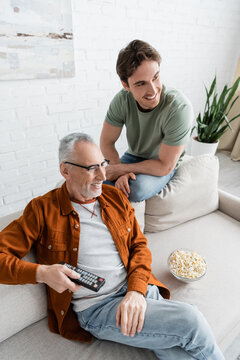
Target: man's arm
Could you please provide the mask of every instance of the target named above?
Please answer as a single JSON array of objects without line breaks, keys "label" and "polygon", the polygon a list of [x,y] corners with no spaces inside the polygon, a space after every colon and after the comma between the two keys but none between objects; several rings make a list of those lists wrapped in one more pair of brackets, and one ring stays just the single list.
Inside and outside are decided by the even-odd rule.
[{"label": "man's arm", "polygon": [[121,176],[131,172],[135,174],[146,174],[156,176],[164,176],[170,174],[174,169],[176,165],[179,158],[184,150],[185,145],[174,146],[170,146],[163,143],[160,146],[158,155],[160,159],[155,159],[145,160],[141,162],[137,163],[127,164],[118,164],[110,165],[107,169],[107,179],[111,181],[115,180]]},{"label": "man's arm", "polygon": [[122,333],[126,336],[134,336],[137,330],[138,334],[142,329],[144,323],[146,308],[145,294],[147,290],[148,283],[151,272],[151,266],[152,258],[151,253],[147,245],[147,239],[142,233],[135,217],[135,214],[129,202],[125,198],[121,199],[126,203],[127,207],[126,211],[128,212],[127,217],[129,217],[130,223],[129,223],[131,231],[131,242],[129,250],[129,257],[127,269],[128,275],[127,277],[128,283],[127,293],[117,308],[116,317],[116,327],[121,326]]},{"label": "man's arm", "polygon": [[110,160],[110,164],[119,164],[120,160],[119,155],[115,147],[115,144],[119,137],[123,128],[111,125],[105,121],[104,122],[100,138],[100,147],[103,154],[106,159]]},{"label": "man's arm", "polygon": [[42,265],[26,261],[22,259],[29,251],[38,238],[41,232],[41,222],[39,218],[37,210],[32,201],[27,206],[22,216],[8,225],[7,227],[0,232],[0,283],[5,284],[35,284],[38,282],[43,282],[58,292],[62,292],[68,289],[73,292],[77,291],[80,287],[71,281],[68,277],[75,278],[79,278],[79,275],[65,266],[60,264],[48,265]]},{"label": "man's arm", "polygon": [[11,223],[4,229],[0,233],[0,282],[3,284],[24,284],[29,283],[36,284],[36,272],[39,265],[38,264],[29,262],[22,259],[30,250],[38,237],[40,232],[40,225],[38,216],[36,216],[35,208],[32,200],[26,207],[22,216]]}]

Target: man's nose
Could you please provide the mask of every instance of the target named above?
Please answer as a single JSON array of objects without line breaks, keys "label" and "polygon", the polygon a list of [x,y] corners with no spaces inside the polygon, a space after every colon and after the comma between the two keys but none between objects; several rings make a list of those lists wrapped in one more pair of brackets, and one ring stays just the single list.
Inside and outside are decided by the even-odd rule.
[{"label": "man's nose", "polygon": [[96,177],[100,180],[105,181],[106,179],[106,168],[102,166],[99,166],[98,168]]},{"label": "man's nose", "polygon": [[155,82],[150,82],[148,85],[147,91],[152,95],[154,95],[156,91],[156,87],[154,83]]}]

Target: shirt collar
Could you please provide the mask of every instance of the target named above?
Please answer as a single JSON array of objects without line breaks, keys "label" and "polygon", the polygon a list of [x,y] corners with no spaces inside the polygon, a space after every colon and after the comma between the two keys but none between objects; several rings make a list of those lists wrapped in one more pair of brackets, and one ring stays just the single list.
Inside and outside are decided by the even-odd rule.
[{"label": "shirt collar", "polygon": [[[74,210],[72,206],[71,202],[66,186],[66,182],[64,182],[61,188],[57,189],[59,190],[58,195],[60,207],[62,215],[68,215]],[[98,199],[101,208],[108,207],[109,205],[105,198],[103,194],[96,198]]]},{"label": "shirt collar", "polygon": [[66,186],[66,182],[64,182],[61,188],[57,189],[59,190],[58,195],[60,207],[61,213],[62,215],[66,215],[70,214],[73,210],[73,208],[71,202]]}]

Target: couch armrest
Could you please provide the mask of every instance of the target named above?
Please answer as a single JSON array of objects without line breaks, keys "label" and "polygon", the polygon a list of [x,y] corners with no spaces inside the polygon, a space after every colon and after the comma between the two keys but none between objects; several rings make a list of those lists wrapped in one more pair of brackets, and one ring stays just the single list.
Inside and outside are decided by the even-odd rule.
[{"label": "couch armrest", "polygon": [[0,217],[0,231],[1,231],[8,225],[13,221],[16,219],[17,219],[22,215],[23,211],[24,210],[19,210],[21,211],[18,211],[14,213],[7,215],[3,217]]},{"label": "couch armrest", "polygon": [[222,190],[218,189],[219,197],[219,210],[228,215],[239,221],[240,221],[240,198],[236,196]]}]

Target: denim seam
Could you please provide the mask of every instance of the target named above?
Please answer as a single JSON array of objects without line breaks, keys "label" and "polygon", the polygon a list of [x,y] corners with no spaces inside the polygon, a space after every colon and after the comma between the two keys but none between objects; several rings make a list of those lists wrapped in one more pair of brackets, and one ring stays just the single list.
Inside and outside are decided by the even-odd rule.
[{"label": "denim seam", "polygon": [[[183,339],[188,341],[192,341],[190,340],[192,339],[183,337],[176,335],[169,335],[163,334],[157,333],[159,334],[145,333],[147,332],[143,333],[142,330],[139,334],[138,332],[138,336],[147,337],[151,337],[149,336],[156,337],[175,337],[179,339]],[[109,329],[114,330],[118,332],[121,332],[120,328],[117,328],[114,326],[109,325],[105,326],[98,326],[88,325],[86,330],[88,330],[93,329],[91,330],[100,329]],[[200,352],[201,356],[203,356],[204,359],[207,360],[207,358],[204,353],[203,354],[201,350]],[[193,341],[192,344],[194,345]],[[197,348],[199,348],[198,346]]]}]

